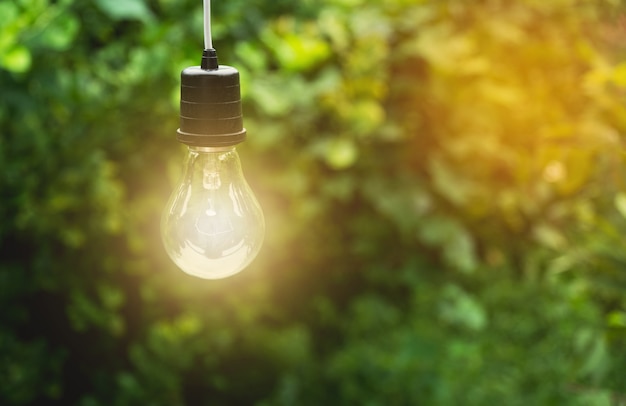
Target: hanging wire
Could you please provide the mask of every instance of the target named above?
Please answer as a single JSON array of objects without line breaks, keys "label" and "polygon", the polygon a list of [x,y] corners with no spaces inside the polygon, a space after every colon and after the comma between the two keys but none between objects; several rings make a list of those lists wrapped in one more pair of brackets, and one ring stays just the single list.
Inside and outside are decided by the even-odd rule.
[{"label": "hanging wire", "polygon": [[213,48],[211,32],[211,11],[210,0],[204,0],[204,37],[205,49],[211,49]]}]

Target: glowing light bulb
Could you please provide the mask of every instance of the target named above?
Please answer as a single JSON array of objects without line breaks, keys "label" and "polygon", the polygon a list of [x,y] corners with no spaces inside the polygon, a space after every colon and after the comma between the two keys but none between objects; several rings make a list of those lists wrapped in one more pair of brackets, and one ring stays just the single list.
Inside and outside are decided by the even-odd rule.
[{"label": "glowing light bulb", "polygon": [[163,241],[168,254],[175,264],[185,272],[198,277],[209,279],[224,278],[239,272],[247,266],[258,254],[264,238],[265,226],[263,214],[259,204],[243,175],[239,158],[234,147],[195,147],[191,146],[186,161],[186,166],[181,181],[174,191],[163,214],[161,225]]},{"label": "glowing light bulb", "polygon": [[239,73],[235,68],[218,64],[215,49],[206,49],[203,53],[201,65],[187,68],[181,72],[181,110],[178,140],[190,147],[182,178],[174,191],[163,213],[161,224],[161,233],[166,251],[175,264],[188,274],[207,279],[225,278],[239,272],[251,263],[260,250],[264,237],[265,225],[262,211],[243,175],[239,158],[234,146],[245,140],[247,131],[243,128]]}]

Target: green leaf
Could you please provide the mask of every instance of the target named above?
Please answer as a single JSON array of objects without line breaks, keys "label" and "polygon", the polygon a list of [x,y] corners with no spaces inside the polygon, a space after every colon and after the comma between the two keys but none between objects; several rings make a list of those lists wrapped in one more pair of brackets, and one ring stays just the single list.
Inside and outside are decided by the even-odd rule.
[{"label": "green leaf", "polygon": [[626,328],[626,312],[618,311],[614,311],[610,313],[609,313],[607,317],[607,324],[609,327],[618,328]]},{"label": "green leaf", "polygon": [[58,18],[53,21],[52,24],[45,29],[42,34],[41,40],[44,45],[57,50],[67,50],[74,40],[78,31],[80,25],[78,20],[72,14],[61,14]]},{"label": "green leaf", "polygon": [[479,301],[459,287],[455,285],[450,285],[445,288],[443,294],[443,298],[440,309],[440,317],[445,321],[451,324],[462,326],[470,330],[478,331],[484,329],[488,322],[487,313]]},{"label": "green leaf", "polygon": [[539,224],[534,228],[533,232],[534,236],[538,242],[547,247],[558,251],[564,249],[568,244],[566,237],[557,229],[547,224]]},{"label": "green leaf", "polygon": [[440,216],[431,216],[422,223],[418,232],[419,239],[427,244],[435,246],[442,245],[456,234],[463,232],[462,228],[455,220],[448,217]]},{"label": "green leaf", "polygon": [[116,0],[96,0],[96,3],[99,8],[113,20],[137,20],[145,22],[150,22],[154,18],[152,13],[143,0],[126,0],[122,1]]},{"label": "green leaf", "polygon": [[454,234],[450,240],[446,242],[443,248],[444,257],[448,263],[460,271],[468,273],[473,271],[477,267],[477,262],[475,252],[474,242],[471,235],[464,231]]},{"label": "green leaf", "polygon": [[15,4],[8,2],[2,2],[0,5],[0,16],[3,16],[0,20],[0,30],[12,23],[14,19],[18,16],[18,10]]},{"label": "green leaf", "polygon": [[16,45],[6,53],[0,57],[0,66],[8,70],[13,72],[20,73],[28,71],[31,65],[31,55],[28,49],[21,45]]}]

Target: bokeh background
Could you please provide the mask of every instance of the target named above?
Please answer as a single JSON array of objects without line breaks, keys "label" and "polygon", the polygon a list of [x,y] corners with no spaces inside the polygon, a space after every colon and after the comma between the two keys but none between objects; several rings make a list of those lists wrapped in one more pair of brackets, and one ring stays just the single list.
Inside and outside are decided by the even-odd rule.
[{"label": "bokeh background", "polygon": [[259,257],[244,273],[222,281],[205,281],[182,274],[166,257],[159,236],[159,215],[181,171],[185,147],[176,142],[180,70],[198,64],[203,45],[201,0],[0,0],[0,405],[10,405],[626,405],[626,61],[626,12],[620,0],[213,0],[213,35],[221,63],[240,69],[248,140],[238,148],[247,178],[265,210],[267,239]]}]

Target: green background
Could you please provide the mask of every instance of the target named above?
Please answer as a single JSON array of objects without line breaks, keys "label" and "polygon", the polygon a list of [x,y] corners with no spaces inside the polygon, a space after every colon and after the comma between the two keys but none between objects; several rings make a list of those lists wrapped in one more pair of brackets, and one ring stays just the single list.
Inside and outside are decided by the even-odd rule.
[{"label": "green background", "polygon": [[626,16],[618,0],[301,0],[213,0],[213,35],[221,62],[240,69],[248,140],[238,148],[246,176],[264,208],[267,226],[266,242],[257,260],[242,274],[218,282],[192,278],[176,269],[164,253],[159,236],[159,215],[181,171],[185,148],[176,142],[180,70],[199,63],[202,47],[202,3],[198,0],[0,0],[0,405],[626,405],[626,196],[624,148],[626,128]]}]

